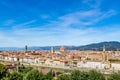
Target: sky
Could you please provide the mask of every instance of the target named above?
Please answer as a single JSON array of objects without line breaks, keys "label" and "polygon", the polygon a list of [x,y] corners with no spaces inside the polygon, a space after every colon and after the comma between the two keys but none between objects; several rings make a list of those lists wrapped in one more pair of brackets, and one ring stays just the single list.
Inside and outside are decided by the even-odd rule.
[{"label": "sky", "polygon": [[47,46],[66,45],[75,45],[75,46],[106,41],[120,41],[120,0],[0,0],[0,47],[22,47],[26,45],[31,46]]}]

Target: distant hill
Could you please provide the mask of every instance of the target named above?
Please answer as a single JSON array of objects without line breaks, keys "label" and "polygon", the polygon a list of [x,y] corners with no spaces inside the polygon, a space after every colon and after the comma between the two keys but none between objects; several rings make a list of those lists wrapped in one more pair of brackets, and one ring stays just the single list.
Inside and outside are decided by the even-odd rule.
[{"label": "distant hill", "polygon": [[[61,46],[45,46],[41,47],[42,46],[37,46],[29,47],[28,45],[28,50],[50,50],[52,48],[50,47],[54,47],[55,50],[59,50]],[[0,47],[0,51],[9,50],[7,51],[11,50],[9,51],[20,50],[26,50],[24,48],[12,47]],[[74,46],[63,46],[67,49],[65,50],[75,50],[77,48]]]},{"label": "distant hill", "polygon": [[105,42],[95,43],[87,45],[77,47],[76,49],[81,50],[102,50],[104,45],[107,51],[108,50],[120,50],[120,42],[115,41],[111,41],[109,42]]},{"label": "distant hill", "polygon": [[[64,47],[68,50],[102,50],[104,45],[107,51],[108,50],[115,50],[119,49],[120,51],[120,42],[115,41],[111,41],[109,42],[103,42],[90,44],[82,46],[66,46]],[[42,46],[37,46],[29,47],[28,45],[28,49],[31,50],[50,50],[51,48],[51,46],[47,46],[41,47]],[[0,47],[0,49],[1,51],[6,50],[24,50],[24,48],[12,47]],[[56,50],[59,50],[60,46],[54,46],[55,51]]]}]

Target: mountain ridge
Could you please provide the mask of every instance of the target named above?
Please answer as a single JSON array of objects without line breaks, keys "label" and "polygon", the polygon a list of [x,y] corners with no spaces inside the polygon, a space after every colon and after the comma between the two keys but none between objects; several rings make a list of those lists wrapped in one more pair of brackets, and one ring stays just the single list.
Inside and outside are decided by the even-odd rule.
[{"label": "mountain ridge", "polygon": [[[120,42],[116,41],[103,41],[105,42],[94,43],[80,46],[66,46],[64,47],[68,50],[102,50],[104,45],[107,51],[108,50],[120,50]],[[32,46],[27,48],[30,50],[50,50],[52,46],[43,46],[45,47],[39,46]],[[24,50],[24,48],[14,47],[0,47],[0,50]],[[55,50],[59,50],[60,46],[53,46]]]},{"label": "mountain ridge", "polygon": [[120,42],[116,41],[103,41],[105,42],[95,43],[90,44],[81,46],[78,47],[79,50],[102,50],[105,45],[106,50],[115,50],[120,49]]}]

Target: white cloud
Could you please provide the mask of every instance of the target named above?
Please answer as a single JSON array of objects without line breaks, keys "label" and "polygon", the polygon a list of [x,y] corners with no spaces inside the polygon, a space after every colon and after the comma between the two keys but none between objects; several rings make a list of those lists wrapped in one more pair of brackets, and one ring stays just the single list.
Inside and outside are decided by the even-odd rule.
[{"label": "white cloud", "polygon": [[1,45],[0,46],[5,47],[6,47],[7,44],[7,48],[9,46],[15,47],[18,46],[22,45],[21,44],[20,40],[18,40],[14,37],[8,36],[4,34],[6,33],[0,32],[0,39]]},{"label": "white cloud", "polygon": [[2,25],[5,26],[9,26],[14,24],[15,20],[11,19],[8,20],[5,21],[5,23],[4,21]]},{"label": "white cloud", "polygon": [[18,24],[17,24],[14,26],[12,26],[13,29],[24,28],[24,27],[36,22],[36,20],[32,20],[30,21],[25,22]]},{"label": "white cloud", "polygon": [[44,19],[48,19],[50,16],[46,14],[47,15],[43,14],[45,15],[40,15],[40,18]]},{"label": "white cloud", "polygon": [[96,9],[100,7],[102,0],[83,0],[83,4],[85,4],[89,6],[91,8]]},{"label": "white cloud", "polygon": [[[52,21],[48,24],[40,26],[34,26],[34,28],[30,28],[28,27],[32,25],[30,24],[36,23],[37,20],[32,20],[28,21],[12,26],[13,29],[12,30],[7,32],[2,32],[6,35],[0,35],[1,42],[2,40],[6,40],[2,42],[4,43],[7,42],[6,44],[1,44],[3,45],[7,45],[9,44],[13,46],[23,46],[27,44],[32,45],[38,46],[43,45],[80,45],[89,43],[94,42],[102,41],[107,40],[117,40],[118,33],[120,35],[118,28],[114,30],[112,29],[115,29],[111,27],[118,27],[118,24],[117,26],[113,25],[110,25],[111,29],[109,28],[110,29],[93,28],[94,24],[96,24],[101,21],[103,20],[111,17],[117,13],[115,10],[102,11],[99,9],[100,3],[100,2],[96,0],[94,5],[91,4],[90,0],[85,0],[83,1],[87,1],[83,3],[90,5],[89,6],[94,9],[89,10],[77,11],[78,12],[69,13],[65,15],[61,16],[59,16],[56,20]],[[14,23],[15,22],[11,20],[9,20],[4,23],[5,24],[9,25]],[[48,17],[50,16],[45,15],[41,15],[40,17],[44,19],[50,18]],[[109,26],[105,26],[105,28],[107,27]],[[106,31],[108,32],[103,32]],[[118,39],[120,40],[119,37]]]},{"label": "white cloud", "polygon": [[[17,28],[14,28],[13,34],[16,34],[17,38],[20,39],[19,37],[23,37],[20,42],[20,43],[25,44],[25,43],[33,45],[53,45],[58,44],[73,45],[77,45],[86,44],[92,42],[103,40],[102,38],[106,38],[100,35],[108,36],[110,34],[106,34],[104,35],[103,31],[100,31],[100,29],[92,28],[87,26],[92,26],[100,21],[101,21],[112,16],[116,13],[114,10],[110,10],[105,12],[103,12],[99,10],[90,10],[88,11],[82,11],[74,12],[63,16],[57,17],[59,18],[55,21],[51,21],[51,22],[52,23],[41,26],[35,26],[35,28],[24,28],[24,26],[30,26],[28,25],[35,22],[35,20],[26,22],[21,24],[16,25]],[[21,27],[19,30],[18,27]],[[111,39],[111,37],[108,38]]]},{"label": "white cloud", "polygon": [[117,13],[113,10],[111,10],[104,12],[103,12],[99,10],[90,10],[88,11],[80,11],[69,14],[66,15],[59,18],[61,21],[60,25],[66,26],[70,27],[72,24],[76,24],[82,26],[91,25],[96,23],[102,20],[110,17],[116,14]]}]

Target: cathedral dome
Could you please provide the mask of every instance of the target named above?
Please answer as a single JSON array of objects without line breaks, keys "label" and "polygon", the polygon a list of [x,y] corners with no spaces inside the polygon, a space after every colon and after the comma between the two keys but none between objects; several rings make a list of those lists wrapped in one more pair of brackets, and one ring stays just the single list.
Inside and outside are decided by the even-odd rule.
[{"label": "cathedral dome", "polygon": [[60,49],[60,51],[65,51],[65,47],[63,46],[61,46]]}]

